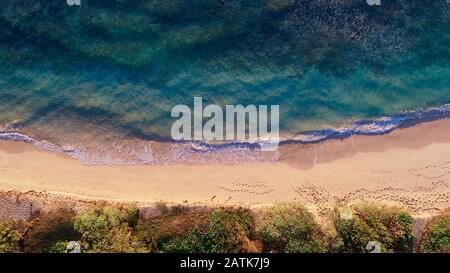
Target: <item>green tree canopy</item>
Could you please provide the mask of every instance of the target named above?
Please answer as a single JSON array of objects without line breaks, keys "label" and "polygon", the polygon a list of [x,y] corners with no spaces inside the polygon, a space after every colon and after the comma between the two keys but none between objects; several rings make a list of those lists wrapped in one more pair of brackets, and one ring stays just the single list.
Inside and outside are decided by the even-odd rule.
[{"label": "green tree canopy", "polygon": [[132,207],[126,208],[104,207],[97,206],[84,212],[80,212],[77,216],[74,225],[75,230],[81,233],[82,249],[87,252],[144,252],[145,250],[137,240],[133,233],[133,228],[137,223],[139,217],[139,213],[138,209]]},{"label": "green tree canopy", "polygon": [[412,230],[412,216],[407,212],[395,207],[379,206],[371,204],[363,204],[354,208],[351,213],[351,217],[344,216],[342,213],[342,208],[336,208],[334,213],[333,220],[339,239],[343,242],[341,251],[346,252],[359,252],[357,253],[367,252],[367,244],[371,241],[375,241],[380,243],[382,252],[405,252],[410,251],[413,239]]},{"label": "green tree canopy", "polygon": [[20,239],[19,235],[17,231],[13,229],[11,223],[7,222],[0,222],[0,253],[6,253],[19,252],[19,239]]},{"label": "green tree canopy", "polygon": [[235,253],[252,251],[254,248],[249,239],[251,230],[251,216],[249,211],[241,209],[222,209],[216,210],[209,214],[205,223],[193,228],[184,235],[177,238],[165,245],[163,251],[168,252],[197,253]]},{"label": "green tree canopy", "polygon": [[450,210],[447,210],[440,215],[433,217],[427,225],[424,233],[422,239],[420,248],[421,252],[450,253]]},{"label": "green tree canopy", "polygon": [[295,253],[320,252],[324,251],[324,246],[321,237],[321,231],[319,226],[315,220],[313,215],[302,205],[291,203],[277,205],[266,209],[258,216],[257,223],[257,232],[265,242],[267,251],[275,251]]}]

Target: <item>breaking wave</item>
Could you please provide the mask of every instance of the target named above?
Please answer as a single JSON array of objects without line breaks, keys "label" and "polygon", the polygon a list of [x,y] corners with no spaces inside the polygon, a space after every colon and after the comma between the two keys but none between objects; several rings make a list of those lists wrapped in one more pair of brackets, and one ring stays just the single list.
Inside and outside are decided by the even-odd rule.
[{"label": "breaking wave", "polygon": [[[266,143],[262,141],[231,141],[219,144],[199,141],[171,141],[165,142],[134,139],[119,139],[105,143],[100,143],[93,148],[88,148],[85,144],[57,145],[45,140],[39,140],[21,132],[14,126],[6,126],[0,129],[0,140],[19,141],[29,143],[46,150],[64,153],[88,165],[140,165],[144,164],[157,165],[164,165],[182,162],[238,163],[246,162],[277,161],[281,156],[279,151],[267,152],[261,151],[261,145]],[[342,139],[357,135],[380,135],[389,133],[397,129],[409,127],[416,124],[450,117],[450,103],[442,106],[404,112],[393,116],[374,119],[367,119],[355,121],[349,126],[344,128],[319,130],[304,132],[292,138],[281,138],[279,145],[295,144],[304,145],[335,139]]]}]

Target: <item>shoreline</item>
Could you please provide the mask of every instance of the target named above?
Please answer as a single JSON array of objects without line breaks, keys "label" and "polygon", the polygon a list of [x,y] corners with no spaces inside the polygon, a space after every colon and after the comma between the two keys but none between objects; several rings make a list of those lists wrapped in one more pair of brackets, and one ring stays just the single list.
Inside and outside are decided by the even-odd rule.
[{"label": "shoreline", "polygon": [[[57,145],[53,142],[41,137],[36,138],[33,134],[20,128],[20,122],[7,125],[0,129],[0,141],[5,140],[17,141],[32,144],[42,149],[66,154],[86,165],[121,165],[125,166],[140,165],[166,165],[184,163],[221,163],[272,162],[276,161],[283,156],[276,152],[262,152],[259,148],[266,142],[262,140],[246,141],[230,141],[222,143],[212,143],[200,141],[169,141],[126,139],[117,142],[106,137],[103,143],[92,140],[92,143],[65,145]],[[391,116],[373,119],[362,119],[351,122],[348,126],[340,128],[308,131],[284,136],[280,136],[279,147],[293,147],[293,145],[301,146],[324,143],[334,140],[343,140],[357,136],[372,136],[389,134],[397,130],[414,127],[423,123],[433,122],[450,118],[450,104],[445,104],[440,106],[406,111]]]},{"label": "shoreline", "polygon": [[305,145],[285,145],[280,147],[282,156],[277,163],[268,162],[240,164],[194,163],[182,163],[164,166],[139,165],[129,166],[88,166],[65,154],[43,150],[32,145],[20,142],[0,141],[0,191],[33,191],[84,199],[135,202],[164,202],[185,204],[261,206],[282,202],[300,202],[316,207],[320,210],[337,203],[351,203],[363,200],[390,203],[404,207],[417,214],[433,214],[450,206],[450,119],[443,119],[396,130],[389,134],[373,136],[355,136],[345,139]]}]

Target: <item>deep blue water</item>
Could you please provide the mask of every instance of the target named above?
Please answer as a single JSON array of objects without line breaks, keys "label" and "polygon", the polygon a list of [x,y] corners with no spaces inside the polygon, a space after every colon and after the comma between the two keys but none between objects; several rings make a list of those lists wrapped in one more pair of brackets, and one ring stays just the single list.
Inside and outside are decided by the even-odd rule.
[{"label": "deep blue water", "polygon": [[382,6],[368,6],[365,0],[304,1],[286,0],[105,0],[101,1],[83,0],[81,7],[69,7],[64,0],[4,0],[0,9],[0,127],[3,132],[20,132],[40,141],[49,141],[86,162],[138,163],[163,162],[182,157],[178,149],[164,147],[158,141],[170,141],[170,128],[174,120],[170,116],[170,109],[177,104],[193,104],[193,96],[202,96],[205,104],[280,104],[280,124],[283,135],[290,136],[307,131],[348,127],[355,121],[393,116],[405,111],[436,107],[450,103],[450,4],[443,0],[382,1]]}]

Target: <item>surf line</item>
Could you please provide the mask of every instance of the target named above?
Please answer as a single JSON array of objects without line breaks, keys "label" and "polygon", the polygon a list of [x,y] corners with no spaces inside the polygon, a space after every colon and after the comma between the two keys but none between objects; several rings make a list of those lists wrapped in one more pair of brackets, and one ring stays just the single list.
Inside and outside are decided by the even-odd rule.
[{"label": "surf line", "polygon": [[[182,140],[187,141],[195,140],[200,141],[257,141],[262,151],[275,151],[278,147],[280,141],[279,132],[279,105],[270,105],[270,114],[268,105],[260,105],[257,107],[254,105],[225,105],[225,127],[224,124],[224,110],[218,105],[214,104],[210,104],[203,108],[203,97],[194,97],[194,112],[188,105],[180,104],[173,107],[171,113],[171,117],[178,118],[173,124],[171,130],[172,139],[178,141]],[[270,116],[270,124],[268,121]],[[204,123],[204,119],[208,120]],[[270,132],[268,129],[270,125]]]}]

